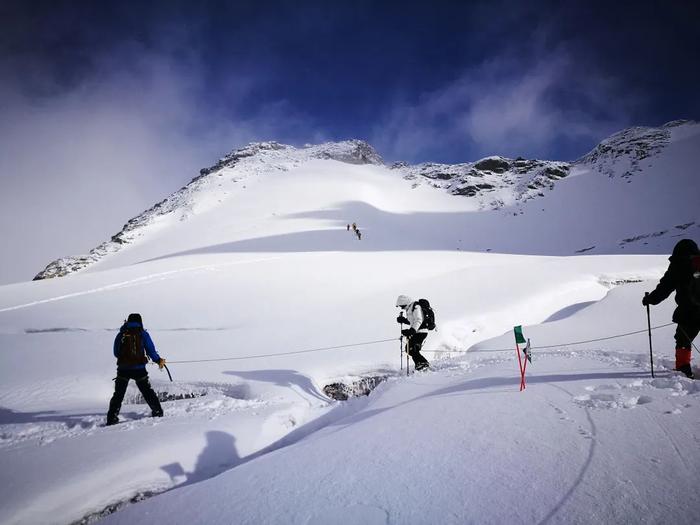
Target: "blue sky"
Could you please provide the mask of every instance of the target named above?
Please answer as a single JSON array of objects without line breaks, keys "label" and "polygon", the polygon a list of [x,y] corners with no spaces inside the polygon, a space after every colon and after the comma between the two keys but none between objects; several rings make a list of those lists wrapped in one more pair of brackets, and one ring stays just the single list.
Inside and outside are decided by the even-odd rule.
[{"label": "blue sky", "polygon": [[[207,124],[231,136],[216,141],[225,151],[245,140],[277,139],[297,144],[326,139],[363,138],[373,143],[388,160],[456,162],[494,153],[569,160],[578,157],[611,132],[632,124],[656,125],[675,118],[698,118],[700,11],[696,2],[309,2],[27,2],[4,2],[3,27],[4,74],[33,101],[59,102],[72,91],[87,90],[87,97],[104,88],[103,79],[128,84],[128,92],[110,94],[115,107],[138,105],[163,83],[170,84],[174,104],[187,104],[178,132],[199,135]],[[149,102],[155,119],[174,110]]]},{"label": "blue sky", "polygon": [[[552,1],[428,2],[128,1],[4,0],[0,1],[0,129],[1,234],[8,244],[22,245],[27,228],[37,236],[36,262],[26,265],[35,274],[50,258],[86,251],[120,229],[123,223],[183,184],[224,154],[251,141],[275,140],[296,145],[352,138],[367,139],[387,161],[463,162],[495,154],[563,160],[577,159],[609,134],[631,125],[657,125],[679,118],[700,119],[700,3],[689,1],[556,2]],[[13,222],[19,216],[32,218],[20,231]]]}]

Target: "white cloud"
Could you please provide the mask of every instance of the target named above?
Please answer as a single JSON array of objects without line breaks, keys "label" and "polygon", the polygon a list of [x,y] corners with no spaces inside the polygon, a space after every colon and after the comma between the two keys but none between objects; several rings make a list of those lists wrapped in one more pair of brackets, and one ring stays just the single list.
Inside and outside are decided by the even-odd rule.
[{"label": "white cloud", "polygon": [[[235,95],[227,108],[208,106],[206,74],[195,58],[167,55],[132,47],[96,60],[93,69],[77,84],[68,89],[61,87],[43,64],[16,61],[0,63],[0,196],[0,231],[6,255],[0,263],[0,284],[30,279],[48,263],[58,257],[84,253],[118,231],[126,221],[177,189],[231,149],[252,140],[273,139],[290,130],[308,127],[303,116],[295,115],[282,100],[264,107],[250,118],[239,118],[239,108],[258,83],[258,79],[241,76],[238,85],[233,75],[229,75],[227,91]],[[39,85],[43,94],[29,94],[26,85],[28,77],[33,87]]]},{"label": "white cloud", "polygon": [[453,82],[434,91],[422,95],[415,104],[398,103],[391,110],[388,117],[375,130],[375,141],[390,157],[414,159],[428,153],[439,150],[445,145],[462,147],[472,158],[464,157],[465,162],[479,156],[494,154],[515,155],[543,155],[552,151],[555,144],[562,140],[598,140],[628,124],[630,109],[636,101],[633,97],[623,98],[614,80],[605,78],[592,71],[581,72],[575,60],[563,50],[541,54],[534,63],[515,56],[506,56],[491,60],[464,72]]}]

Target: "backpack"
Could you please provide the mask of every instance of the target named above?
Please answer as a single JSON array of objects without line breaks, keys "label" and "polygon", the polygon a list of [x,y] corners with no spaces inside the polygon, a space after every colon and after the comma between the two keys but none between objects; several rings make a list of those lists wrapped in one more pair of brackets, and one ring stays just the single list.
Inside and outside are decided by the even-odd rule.
[{"label": "backpack", "polygon": [[700,254],[695,256],[691,256],[691,275],[688,286],[688,294],[692,303],[697,306],[700,306]]},{"label": "backpack", "polygon": [[435,321],[435,316],[434,312],[427,299],[419,299],[416,303],[420,305],[423,313],[424,319],[419,329],[435,330],[436,326]]},{"label": "backpack", "polygon": [[148,360],[145,354],[142,335],[143,331],[142,327],[129,327],[122,329],[120,336],[119,347],[119,353],[117,361],[117,366],[132,366],[146,364]]}]

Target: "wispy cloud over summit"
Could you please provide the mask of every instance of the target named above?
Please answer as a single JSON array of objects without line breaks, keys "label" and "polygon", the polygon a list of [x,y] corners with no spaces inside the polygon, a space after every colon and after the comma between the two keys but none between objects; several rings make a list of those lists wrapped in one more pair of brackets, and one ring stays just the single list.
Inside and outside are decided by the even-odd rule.
[{"label": "wispy cloud over summit", "polygon": [[[593,142],[633,122],[632,117],[644,100],[629,91],[625,92],[620,82],[591,69],[585,69],[569,52],[561,50],[536,54],[535,58],[526,60],[513,54],[493,58],[461,72],[454,81],[436,90],[420,94],[413,103],[397,102],[383,122],[374,129],[375,142],[393,158],[424,159],[432,154],[439,158],[450,157],[452,161],[469,160],[490,154],[534,156],[549,158],[580,152],[580,140]],[[460,152],[460,157],[448,152]]]}]

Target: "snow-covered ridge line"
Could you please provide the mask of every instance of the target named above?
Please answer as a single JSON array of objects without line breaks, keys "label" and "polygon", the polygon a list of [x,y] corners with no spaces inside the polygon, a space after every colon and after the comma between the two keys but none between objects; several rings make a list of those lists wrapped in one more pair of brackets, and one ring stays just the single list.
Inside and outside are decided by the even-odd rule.
[{"label": "snow-covered ridge line", "polygon": [[676,120],[665,124],[658,128],[650,127],[632,127],[614,134],[604,140],[590,152],[574,162],[574,164],[586,165],[603,174],[613,178],[623,163],[627,165],[620,176],[627,179],[642,170],[641,161],[657,154],[671,142],[671,132],[673,128],[698,125],[696,121],[682,120]]},{"label": "snow-covered ridge line", "polygon": [[[576,167],[614,177],[628,178],[645,168],[639,163],[646,158],[649,163],[673,140],[673,136],[679,129],[681,135],[699,125],[692,121],[673,121],[658,128],[635,127],[619,132],[604,140],[588,154],[573,162],[505,158],[500,156],[487,157],[474,162],[454,164],[425,163],[417,165],[396,163],[388,167],[415,186],[429,185],[453,194],[475,200],[478,210],[497,210],[543,196]],[[230,182],[236,185],[251,177],[257,177],[277,171],[285,171],[316,159],[329,159],[351,164],[384,165],[381,156],[366,142],[359,139],[305,146],[300,148],[276,142],[257,142],[233,151],[211,166],[203,169],[191,182],[168,197],[126,223],[120,232],[85,255],[61,258],[52,262],[42,271],[36,275],[35,280],[58,277],[83,270],[135,241],[153,228],[164,216],[173,216],[181,221],[200,211],[211,208],[226,195],[226,190],[219,188],[222,174],[231,175]]]},{"label": "snow-covered ridge line", "polygon": [[366,142],[361,140],[354,139],[340,142],[329,142],[318,145],[307,145],[302,148],[296,148],[290,145],[283,144],[273,141],[251,143],[242,148],[235,150],[221,159],[214,165],[200,170],[200,177],[205,176],[225,168],[232,168],[242,159],[279,152],[291,159],[300,161],[314,158],[321,159],[330,159],[353,164],[383,164],[383,160],[373,147]]},{"label": "snow-covered ridge line", "polygon": [[251,143],[228,154],[211,167],[200,170],[200,174],[189,183],[152,207],[127,222],[120,231],[85,255],[65,257],[53,261],[43,270],[35,276],[33,280],[39,280],[64,276],[85,269],[111,253],[119,251],[123,246],[131,243],[143,234],[144,228],[154,223],[159,217],[176,212],[181,213],[180,220],[185,220],[191,212],[198,193],[210,183],[211,177],[225,169],[243,168],[237,170],[242,178],[265,171],[279,169],[288,169],[286,165],[293,165],[313,159],[329,159],[352,164],[380,164],[384,162],[372,146],[361,140],[338,141],[298,148],[276,142],[265,142]]}]

